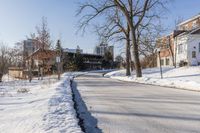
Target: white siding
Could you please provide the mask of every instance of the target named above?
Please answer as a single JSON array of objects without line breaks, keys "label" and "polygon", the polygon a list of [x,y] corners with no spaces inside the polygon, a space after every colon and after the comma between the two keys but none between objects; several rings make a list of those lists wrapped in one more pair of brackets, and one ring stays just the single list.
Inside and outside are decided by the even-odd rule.
[{"label": "white siding", "polygon": [[[180,62],[183,61],[188,63],[188,65],[198,65],[200,61],[199,42],[200,44],[200,35],[185,35],[181,36],[177,37],[177,39],[174,39],[178,41],[175,41],[176,49],[175,47],[176,53],[175,51],[176,55],[176,63],[178,66]],[[183,46],[183,52],[181,53],[179,53],[178,48],[181,43]],[[192,52],[195,51],[196,53],[196,58],[192,58]]]},{"label": "white siding", "polygon": [[[188,41],[188,53],[189,65],[198,65],[200,61],[200,56],[199,47],[200,39],[200,35],[192,35]],[[196,58],[192,58],[192,52],[195,51],[196,53]]]},{"label": "white siding", "polygon": [[[175,48],[176,46],[175,50],[176,50],[175,52],[176,56],[175,54],[176,58],[175,56],[176,60],[176,63],[178,66],[181,61],[188,62],[187,57],[187,48],[188,50],[187,44],[188,36],[187,35],[183,35],[185,36],[177,37],[177,39],[174,39],[178,41],[175,41]],[[183,48],[183,50],[180,54],[179,50],[181,50],[179,48],[181,44]]]}]

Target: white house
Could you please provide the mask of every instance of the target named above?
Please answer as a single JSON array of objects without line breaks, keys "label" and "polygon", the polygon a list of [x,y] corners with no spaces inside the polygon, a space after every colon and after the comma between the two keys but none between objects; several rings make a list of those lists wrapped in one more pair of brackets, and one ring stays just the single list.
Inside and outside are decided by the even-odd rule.
[{"label": "white house", "polygon": [[200,65],[200,28],[190,31],[186,31],[181,34],[178,35],[174,40],[175,49],[174,50],[175,56],[174,56],[177,66],[181,63],[184,63],[190,65]]}]

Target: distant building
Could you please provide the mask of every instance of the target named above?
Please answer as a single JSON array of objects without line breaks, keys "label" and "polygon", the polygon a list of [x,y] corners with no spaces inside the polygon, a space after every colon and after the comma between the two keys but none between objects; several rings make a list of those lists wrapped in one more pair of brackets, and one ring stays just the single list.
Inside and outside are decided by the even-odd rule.
[{"label": "distant building", "polygon": [[33,53],[38,49],[40,48],[38,46],[40,45],[38,45],[36,40],[32,39],[28,39],[23,41],[23,45],[24,51],[23,49],[24,56],[29,56]]},{"label": "distant building", "polygon": [[[56,50],[43,50],[39,48],[39,49],[33,52],[26,60],[26,66],[29,66],[31,62],[34,75],[37,75],[41,69],[42,67],[43,69],[44,74],[52,74],[56,67],[56,56],[58,56]],[[78,49],[69,49],[67,48],[63,50],[62,65],[63,65],[62,67],[64,71],[70,71],[70,67],[72,63],[76,60],[76,56],[78,52],[81,56],[82,56],[84,69],[82,70],[95,70],[100,69],[102,68],[102,64],[103,56],[94,54],[83,53],[83,50],[78,47],[76,48]]]},{"label": "distant building", "polygon": [[[83,53],[80,53],[82,57],[83,60],[84,70],[97,70],[102,69],[102,66],[103,56],[94,54],[85,53],[81,52]],[[75,60],[76,52],[65,52],[65,58],[67,58],[67,60],[64,60],[65,64],[69,64],[69,62],[73,62]],[[64,66],[68,68],[70,67],[66,66]]]},{"label": "distant building", "polygon": [[[69,49],[67,48],[63,50],[65,57],[63,58],[65,58],[64,62],[66,63],[64,64],[70,64],[66,62],[73,62],[75,59],[77,53],[78,53],[82,56],[83,62],[84,70],[93,70],[102,69],[102,64],[103,56],[98,54],[86,53],[84,53],[82,49],[81,50],[79,46],[78,45],[76,49]],[[68,66],[65,67],[69,68]]]},{"label": "distant building", "polygon": [[[77,49],[72,49],[66,48],[62,51],[72,53],[76,53],[77,51]],[[83,49],[79,49],[80,53],[83,53]]]},{"label": "distant building", "polygon": [[21,43],[23,43],[23,50],[25,58],[27,56],[29,56],[33,53],[39,49],[49,50],[50,48],[50,46],[46,44],[41,44],[38,40],[34,39],[29,39],[25,40]]},{"label": "distant building", "polygon": [[114,46],[108,46],[108,44],[105,44],[101,43],[101,44],[96,46],[94,50],[94,54],[100,55],[102,56],[106,55],[104,54],[109,51],[112,55],[114,58]]}]

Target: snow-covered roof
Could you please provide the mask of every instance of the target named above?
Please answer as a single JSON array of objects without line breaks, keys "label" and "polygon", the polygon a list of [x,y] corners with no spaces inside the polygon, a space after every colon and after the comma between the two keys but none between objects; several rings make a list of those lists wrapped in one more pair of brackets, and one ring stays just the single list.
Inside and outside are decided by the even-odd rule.
[{"label": "snow-covered roof", "polygon": [[[81,53],[81,55],[96,56],[103,57],[102,55],[90,53]],[[68,53],[75,54],[76,52],[69,51]]]},{"label": "snow-covered roof", "polygon": [[[64,52],[76,53],[77,49],[72,49],[66,48],[65,47]],[[83,50],[81,49],[78,50],[82,53],[83,53]]]},{"label": "snow-covered roof", "polygon": [[55,57],[57,53],[55,52],[57,51],[52,50],[48,49],[50,50],[44,49],[38,49],[30,55],[27,59],[33,58],[42,59],[46,59],[50,58]]},{"label": "snow-covered roof", "polygon": [[200,18],[200,12],[199,14],[191,18],[184,21],[177,25],[180,26],[189,22],[198,18]]}]

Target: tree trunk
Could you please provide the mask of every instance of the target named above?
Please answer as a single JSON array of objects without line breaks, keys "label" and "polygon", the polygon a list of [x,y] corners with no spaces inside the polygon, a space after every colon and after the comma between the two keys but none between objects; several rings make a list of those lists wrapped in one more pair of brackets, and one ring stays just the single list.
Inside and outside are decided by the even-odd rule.
[{"label": "tree trunk", "polygon": [[3,73],[2,75],[0,72],[0,82],[2,82]]},{"label": "tree trunk", "polygon": [[[139,27],[134,27],[133,16],[133,12],[130,12],[130,13],[123,8],[123,6],[121,6],[117,0],[114,1],[117,6],[121,9],[125,16],[127,20],[127,22],[129,26],[131,35],[131,39],[133,46],[133,56],[134,62],[136,73],[136,77],[142,77],[142,73],[140,61],[139,57],[139,53],[136,35],[136,31],[135,33],[136,28],[137,28]],[[131,5],[130,3],[130,11],[132,11],[132,1],[130,1]]]},{"label": "tree trunk", "polygon": [[172,58],[173,65],[176,69],[176,65],[174,55],[173,50],[171,46],[171,44],[170,35],[168,39],[170,40],[168,40],[169,42],[169,50],[171,54]]},{"label": "tree trunk", "polygon": [[30,59],[30,61],[28,65],[29,65],[28,68],[28,72],[29,70],[28,74],[29,82],[33,81],[32,80],[32,63],[33,59]]},{"label": "tree trunk", "polygon": [[133,46],[133,55],[135,67],[136,75],[136,77],[142,77],[142,73],[140,61],[139,56],[138,44],[137,43],[135,33],[133,29],[133,27],[131,31],[132,36]]},{"label": "tree trunk", "polygon": [[128,27],[126,39],[126,76],[130,76],[131,75],[130,68],[130,30],[128,25]]},{"label": "tree trunk", "polygon": [[126,65],[127,63],[126,68],[126,76],[130,76],[131,75],[130,70],[130,43],[129,42],[131,41],[127,41],[126,48]]}]

